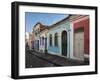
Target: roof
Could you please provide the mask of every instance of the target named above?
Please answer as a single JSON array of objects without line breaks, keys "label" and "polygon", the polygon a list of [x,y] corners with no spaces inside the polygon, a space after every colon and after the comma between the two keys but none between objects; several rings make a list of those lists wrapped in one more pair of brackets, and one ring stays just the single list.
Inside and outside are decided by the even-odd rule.
[{"label": "roof", "polygon": [[71,22],[76,20],[89,16],[87,15],[71,15],[68,20],[69,21]]},{"label": "roof", "polygon": [[55,23],[50,26],[49,27],[49,28],[53,28],[55,25],[59,24],[64,21],[68,19],[70,19],[68,18],[72,15],[70,15],[61,20]]},{"label": "roof", "polygon": [[49,27],[48,26],[41,24],[43,23],[38,22],[34,25],[33,30],[36,26],[36,25],[40,24],[40,26],[41,30],[47,28],[45,27]]},{"label": "roof", "polygon": [[66,20],[71,22],[76,20],[87,16],[88,15],[80,15],[72,14],[74,15],[70,15],[63,19],[49,26],[45,25],[44,25],[40,22],[36,23],[34,26],[35,29],[36,25],[40,24],[40,31],[43,31],[45,29],[49,29],[53,28],[57,25]]}]

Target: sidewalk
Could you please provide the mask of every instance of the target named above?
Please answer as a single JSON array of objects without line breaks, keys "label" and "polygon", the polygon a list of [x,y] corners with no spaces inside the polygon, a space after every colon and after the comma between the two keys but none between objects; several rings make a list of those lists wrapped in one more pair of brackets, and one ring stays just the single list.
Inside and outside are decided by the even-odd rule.
[{"label": "sidewalk", "polygon": [[56,65],[57,66],[74,66],[85,65],[89,65],[88,61],[81,61],[69,59],[55,55],[49,54],[48,53],[46,54],[38,52],[31,50],[30,53],[36,55],[37,57],[47,61]]}]

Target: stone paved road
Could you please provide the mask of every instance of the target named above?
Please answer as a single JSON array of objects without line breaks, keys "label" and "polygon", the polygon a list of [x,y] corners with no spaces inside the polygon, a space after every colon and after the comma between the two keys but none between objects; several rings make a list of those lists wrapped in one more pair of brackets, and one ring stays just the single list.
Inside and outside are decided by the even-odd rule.
[{"label": "stone paved road", "polygon": [[26,68],[30,68],[43,67],[48,67],[57,66],[44,60],[38,57],[33,54],[31,54],[31,53],[27,51],[26,54],[26,58],[25,56],[26,60],[26,63],[25,61],[26,65]]},{"label": "stone paved road", "polygon": [[81,62],[81,61],[74,60],[70,59],[70,60],[65,58],[54,55],[49,54],[45,54],[41,53],[31,50],[27,50],[26,53],[26,68],[30,68],[41,67],[48,67],[61,66],[74,66],[85,65],[89,65],[89,62],[86,60]]}]

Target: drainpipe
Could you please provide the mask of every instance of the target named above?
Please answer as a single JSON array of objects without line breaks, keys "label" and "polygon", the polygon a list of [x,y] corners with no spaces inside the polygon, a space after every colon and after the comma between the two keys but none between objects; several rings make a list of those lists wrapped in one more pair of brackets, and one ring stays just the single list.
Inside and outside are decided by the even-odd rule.
[{"label": "drainpipe", "polygon": [[68,31],[69,33],[69,60],[70,58],[70,30],[71,32],[70,28]]}]

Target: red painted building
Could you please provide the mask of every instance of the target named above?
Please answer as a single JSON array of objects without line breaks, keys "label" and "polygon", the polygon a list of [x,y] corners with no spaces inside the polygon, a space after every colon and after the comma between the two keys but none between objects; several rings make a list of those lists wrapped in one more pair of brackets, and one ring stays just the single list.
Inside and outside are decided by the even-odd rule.
[{"label": "red painted building", "polygon": [[89,54],[89,19],[87,18],[88,19],[84,19],[78,22],[74,23],[74,32],[78,30],[76,29],[79,29],[83,27],[84,33],[84,52],[85,54]]},{"label": "red painted building", "polygon": [[89,39],[90,41],[89,36],[89,16],[83,15],[72,15],[71,17],[70,15],[69,22],[71,22],[71,24],[73,28],[73,57],[76,59],[85,61],[84,60],[84,58],[89,58]]}]

